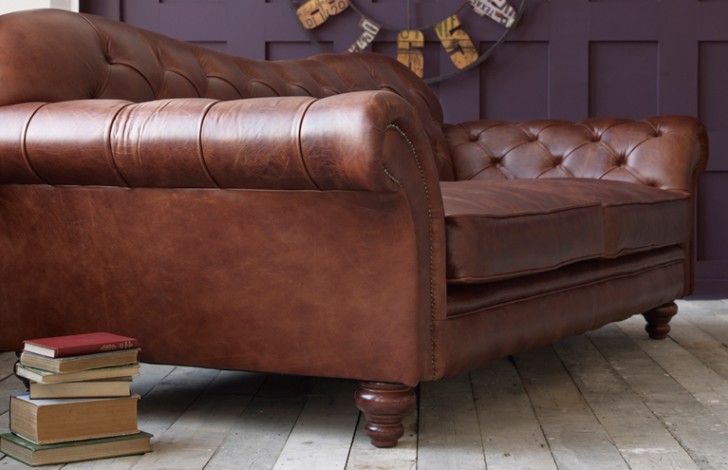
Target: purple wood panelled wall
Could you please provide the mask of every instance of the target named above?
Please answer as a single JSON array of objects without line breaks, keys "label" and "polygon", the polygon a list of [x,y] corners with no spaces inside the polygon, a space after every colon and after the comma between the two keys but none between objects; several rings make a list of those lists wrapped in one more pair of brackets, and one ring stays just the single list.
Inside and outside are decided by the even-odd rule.
[{"label": "purple wood panelled wall", "polygon": [[[455,78],[433,85],[441,100],[448,123],[481,118],[516,120],[547,118],[578,119],[600,116],[639,118],[657,114],[686,114],[700,117],[708,128],[711,141],[711,162],[701,181],[698,205],[697,295],[728,297],[728,89],[728,0],[526,0],[524,18],[510,37],[484,64]],[[319,50],[308,41],[287,0],[81,0],[81,10],[118,19],[177,38],[245,57],[273,59],[296,58],[314,54]],[[373,44],[373,51],[396,55],[396,29],[406,29],[410,20],[414,29],[433,24],[455,12],[464,2],[460,0],[411,0],[412,11],[408,16],[406,0],[350,0],[371,19],[392,30],[381,31]],[[360,35],[359,15],[350,9],[332,18],[312,32],[326,51],[344,51]],[[498,24],[478,16],[467,5],[459,12],[464,29],[483,52],[504,32]],[[432,30],[427,30],[424,52],[426,78],[455,70]],[[508,0],[517,9],[521,0]]]}]

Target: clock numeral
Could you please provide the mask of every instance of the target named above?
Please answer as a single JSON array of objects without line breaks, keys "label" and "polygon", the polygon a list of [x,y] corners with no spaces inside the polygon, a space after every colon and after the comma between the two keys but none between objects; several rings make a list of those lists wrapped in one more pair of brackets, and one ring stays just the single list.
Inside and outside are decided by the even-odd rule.
[{"label": "clock numeral", "polygon": [[363,31],[359,38],[349,47],[348,52],[360,52],[367,48],[376,36],[382,27],[368,18],[362,17],[359,23],[359,26]]},{"label": "clock numeral", "polygon": [[513,7],[505,0],[468,0],[476,13],[481,16],[487,16],[507,28],[510,28],[514,25],[517,14]]},{"label": "clock numeral", "polygon": [[423,77],[424,67],[424,60],[422,52],[413,48],[424,48],[424,35],[421,31],[415,30],[403,30],[398,33],[397,50],[397,60],[408,67],[419,77]]},{"label": "clock numeral", "polygon": [[297,17],[305,29],[313,29],[321,25],[331,16],[337,15],[349,7],[349,0],[308,0],[297,9]]},{"label": "clock numeral", "polygon": [[467,33],[461,29],[461,24],[457,15],[452,15],[436,24],[435,30],[443,46],[449,55],[453,63],[458,69],[462,69],[478,60],[478,54],[472,41]]}]

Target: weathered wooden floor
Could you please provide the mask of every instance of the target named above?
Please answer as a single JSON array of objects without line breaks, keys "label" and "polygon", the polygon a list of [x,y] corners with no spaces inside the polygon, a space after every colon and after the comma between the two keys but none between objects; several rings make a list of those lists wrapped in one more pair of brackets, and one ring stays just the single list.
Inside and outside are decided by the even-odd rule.
[{"label": "weathered wooden floor", "polygon": [[[680,314],[673,319],[671,336],[665,341],[647,340],[641,316],[560,342],[550,347],[504,360],[464,376],[419,387],[419,411],[406,422],[407,432],[397,449],[372,449],[363,432],[363,422],[352,401],[356,382],[176,367],[144,365],[142,375],[134,381],[135,391],[143,396],[139,404],[140,428],[154,434],[152,454],[45,468],[84,469],[430,469],[675,469],[728,469],[728,300],[680,302]],[[20,383],[10,374],[15,355],[3,352],[0,359],[0,431],[7,432],[7,395],[20,390]],[[9,458],[2,458],[0,468],[28,468]]]}]

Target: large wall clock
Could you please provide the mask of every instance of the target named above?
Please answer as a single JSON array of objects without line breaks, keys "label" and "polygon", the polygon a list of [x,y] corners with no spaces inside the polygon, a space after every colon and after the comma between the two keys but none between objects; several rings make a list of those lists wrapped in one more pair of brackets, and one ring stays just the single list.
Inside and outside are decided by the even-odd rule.
[{"label": "large wall clock", "polygon": [[[428,83],[436,83],[459,75],[477,66],[486,60],[500,44],[504,42],[519,22],[526,0],[522,0],[517,10],[506,0],[465,0],[455,7],[452,13],[431,25],[419,27],[413,27],[410,20],[407,29],[396,30],[382,26],[381,22],[367,16],[356,4],[356,0],[289,0],[300,24],[310,41],[321,48],[313,31],[328,21],[332,21],[340,14],[357,14],[360,18],[358,25],[360,30],[347,51],[358,52],[367,49],[382,29],[397,32],[397,59]],[[480,54],[461,22],[460,15],[472,13],[493,20],[503,27],[503,33],[488,49]],[[424,57],[421,50],[425,43],[425,33],[429,30],[433,31],[450,58],[453,70],[434,77],[423,77],[424,67]],[[407,8],[408,18],[411,18],[411,0],[401,6]]]}]

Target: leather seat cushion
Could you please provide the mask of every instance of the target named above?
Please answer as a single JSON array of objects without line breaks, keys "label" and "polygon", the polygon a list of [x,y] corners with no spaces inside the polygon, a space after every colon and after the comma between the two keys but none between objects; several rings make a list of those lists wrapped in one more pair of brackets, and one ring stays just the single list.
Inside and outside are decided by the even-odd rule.
[{"label": "leather seat cushion", "polygon": [[441,183],[445,212],[447,239],[447,277],[449,283],[462,284],[479,283],[548,271],[586,259],[610,258],[658,247],[673,245],[688,241],[690,233],[690,200],[683,194],[620,181],[565,178],[560,179],[510,180],[476,180]]},{"label": "leather seat cushion", "polygon": [[563,185],[547,180],[472,180],[441,183],[445,211],[447,240],[447,281],[462,283],[475,283],[526,274],[541,272],[581,260],[600,256],[603,252],[604,234],[601,204],[592,197],[573,194],[564,195],[558,188]]},{"label": "leather seat cushion", "polygon": [[572,179],[562,188],[563,194],[574,194],[579,196],[587,194],[601,201],[604,211],[605,233],[605,256],[611,258],[631,253],[688,242],[692,232],[691,203],[688,195],[681,192],[663,190],[645,185],[619,181],[580,179]]}]

